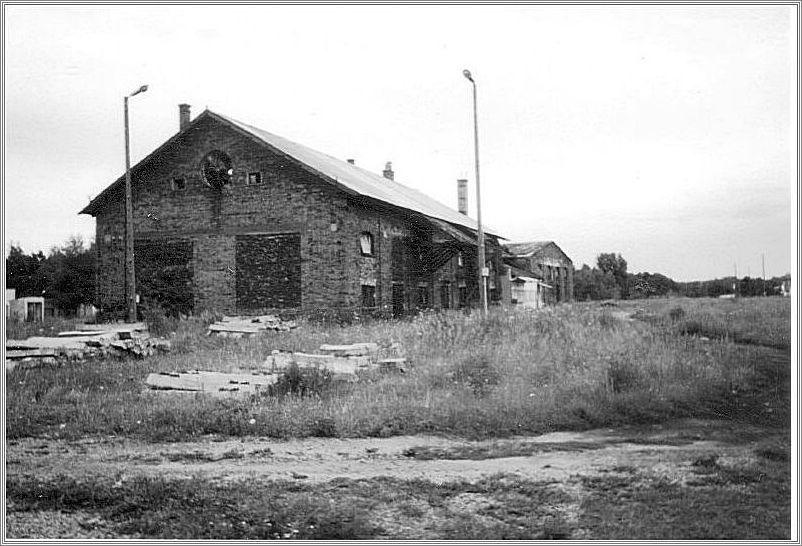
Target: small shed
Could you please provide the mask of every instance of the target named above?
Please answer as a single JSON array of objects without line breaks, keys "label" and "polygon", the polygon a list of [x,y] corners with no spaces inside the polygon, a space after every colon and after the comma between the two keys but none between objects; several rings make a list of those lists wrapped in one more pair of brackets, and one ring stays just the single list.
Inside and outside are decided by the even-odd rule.
[{"label": "small shed", "polygon": [[539,309],[546,305],[546,291],[553,288],[541,280],[533,277],[525,276],[517,276],[511,279],[511,293],[512,303],[531,308]]},{"label": "small shed", "polygon": [[45,314],[44,310],[45,306],[44,297],[34,296],[15,298],[8,303],[9,318],[29,322],[43,322]]},{"label": "small shed", "polygon": [[5,316],[7,319],[10,317],[11,303],[12,300],[16,299],[16,289],[5,289]]}]

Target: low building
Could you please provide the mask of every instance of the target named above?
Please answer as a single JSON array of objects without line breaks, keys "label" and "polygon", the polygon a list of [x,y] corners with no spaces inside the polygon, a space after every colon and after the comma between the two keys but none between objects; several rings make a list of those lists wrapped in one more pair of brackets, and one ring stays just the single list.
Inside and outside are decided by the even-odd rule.
[{"label": "low building", "polygon": [[[136,289],[144,307],[161,304],[183,314],[212,308],[226,313],[254,314],[286,309],[307,312],[330,309],[380,310],[397,315],[423,308],[452,308],[475,304],[479,300],[476,221],[397,181],[389,161],[381,175],[209,110],[190,122],[189,105],[179,105],[179,132],[131,169],[132,180]],[[125,220],[124,177],[117,179],[80,212],[96,217],[97,279],[96,305],[107,315],[125,314]],[[485,227],[490,291],[495,302],[509,302],[501,281],[502,253],[499,234]]]},{"label": "low building", "polygon": [[8,305],[9,318],[22,321],[31,322],[43,322],[45,317],[45,301],[43,297],[35,296],[28,296],[14,299],[7,303]]},{"label": "low building", "polygon": [[530,272],[513,267],[508,267],[510,275],[511,293],[511,303],[525,307],[537,309],[544,307],[550,299],[549,295],[553,287],[547,284],[541,279],[532,277]]},{"label": "low building", "polygon": [[544,293],[545,301],[549,303],[573,302],[573,287],[574,267],[572,261],[560,247],[552,241],[531,241],[533,242],[513,243],[505,245],[505,263],[528,274],[522,273],[522,276],[527,276],[541,281],[552,288]]},{"label": "low building", "polygon": [[7,319],[10,318],[11,304],[10,302],[16,299],[16,289],[5,289],[5,316]]}]

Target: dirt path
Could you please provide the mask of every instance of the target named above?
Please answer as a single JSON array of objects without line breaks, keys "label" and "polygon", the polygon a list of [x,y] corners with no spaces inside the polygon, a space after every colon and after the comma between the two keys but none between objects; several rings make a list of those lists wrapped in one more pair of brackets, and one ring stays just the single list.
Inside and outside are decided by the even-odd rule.
[{"label": "dirt path", "polygon": [[432,481],[472,480],[501,472],[535,480],[563,480],[574,474],[593,474],[620,466],[647,467],[681,481],[691,473],[693,461],[714,453],[722,460],[754,458],[754,442],[767,440],[766,431],[738,426],[737,437],[753,440],[733,442],[734,429],[730,422],[685,420],[667,425],[624,429],[553,433],[540,436],[476,442],[430,436],[404,436],[385,439],[311,439],[284,441],[258,439],[152,444],[123,439],[85,439],[74,441],[31,439],[10,442],[7,448],[7,472],[11,475],[34,475],[40,478],[67,474],[74,477],[115,476],[122,481],[138,475],[172,478],[196,476],[214,480],[304,480],[320,482],[340,477],[357,479],[384,476],[406,479],[423,478]]}]

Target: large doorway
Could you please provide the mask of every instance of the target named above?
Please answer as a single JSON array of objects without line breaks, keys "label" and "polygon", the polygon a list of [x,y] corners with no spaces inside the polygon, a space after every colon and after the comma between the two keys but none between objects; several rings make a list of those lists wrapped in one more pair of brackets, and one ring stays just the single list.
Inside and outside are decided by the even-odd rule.
[{"label": "large doorway", "polygon": [[240,235],[236,236],[236,290],[237,308],[243,310],[297,308],[301,307],[301,275],[300,234],[270,234]]}]

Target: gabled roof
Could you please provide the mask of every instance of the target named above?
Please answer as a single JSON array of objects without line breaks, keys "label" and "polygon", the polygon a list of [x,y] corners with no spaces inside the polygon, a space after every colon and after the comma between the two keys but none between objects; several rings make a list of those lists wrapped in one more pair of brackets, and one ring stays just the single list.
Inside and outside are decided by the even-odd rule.
[{"label": "gabled roof", "polygon": [[552,245],[558,251],[569,261],[571,261],[570,257],[553,241],[530,241],[532,242],[512,243],[504,245],[504,247],[509,255],[516,258],[530,258],[541,252]]},{"label": "gabled roof", "polygon": [[[375,199],[382,202],[476,231],[478,227],[476,221],[441,203],[419,191],[336,158],[231,118],[205,110],[183,131],[174,136],[163,145],[137,164],[133,170],[143,164],[201,120],[208,117],[230,126],[252,138],[272,150],[300,164],[326,180],[351,193]],[[85,207],[80,213],[93,214],[101,203],[101,199],[106,199],[114,187],[125,182],[122,176]],[[485,231],[493,235],[499,235],[485,227]]]},{"label": "gabled roof", "polygon": [[550,244],[553,244],[553,241],[531,241],[533,242],[511,243],[505,245],[505,246],[509,253],[518,257],[529,257],[541,250]]}]

